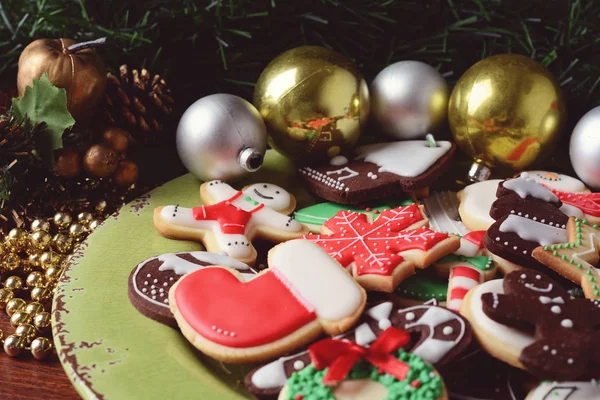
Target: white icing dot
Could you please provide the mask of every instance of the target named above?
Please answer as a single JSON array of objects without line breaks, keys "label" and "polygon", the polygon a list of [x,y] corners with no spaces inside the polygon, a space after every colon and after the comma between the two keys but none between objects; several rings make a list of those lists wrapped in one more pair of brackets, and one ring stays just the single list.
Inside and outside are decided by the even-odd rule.
[{"label": "white icing dot", "polygon": [[381,330],[385,330],[391,327],[391,321],[388,319],[383,319],[379,321],[378,325]]},{"label": "white icing dot", "polygon": [[144,281],[144,285],[148,285],[149,284],[148,281]]},{"label": "white icing dot", "polygon": [[405,317],[406,319],[406,320],[410,321],[414,320],[415,316],[415,314],[411,312],[407,313]]},{"label": "white icing dot", "polygon": [[218,332],[216,333],[222,333],[222,329],[220,328],[219,327],[216,331]]},{"label": "white icing dot", "polygon": [[151,290],[151,294],[155,295],[156,294],[156,290]]},{"label": "white icing dot", "polygon": [[570,357],[567,361],[568,364],[573,364],[574,360],[571,358]]},{"label": "white icing dot", "polygon": [[557,350],[553,349],[552,348],[551,353],[552,355],[556,355],[557,354]]},{"label": "white icing dot", "polygon": [[158,281],[158,279],[154,279],[153,282],[153,283],[157,283]]},{"label": "white icing dot", "polygon": [[540,278],[541,280],[541,276],[540,275],[536,275],[535,278],[539,280]]},{"label": "white icing dot", "polygon": [[154,294],[152,297],[153,300],[156,300],[156,296]]},{"label": "white icing dot", "polygon": [[443,332],[444,335],[450,335],[455,332],[454,331],[452,327],[448,326],[444,327],[442,332]]},{"label": "white icing dot", "polygon": [[520,278],[522,279],[526,279],[526,275],[525,274],[521,274]]},{"label": "white icing dot", "polygon": [[175,279],[172,277],[170,277],[169,280],[172,281]]},{"label": "white icing dot", "polygon": [[304,362],[300,360],[296,360],[293,364],[294,369],[296,370],[300,370],[304,368],[305,367],[305,363]]},{"label": "white icing dot", "polygon": [[164,302],[166,304],[168,304],[168,299],[165,299]]},{"label": "white icing dot", "polygon": [[165,286],[168,286],[168,284],[169,283],[165,282],[164,281],[163,286],[167,287]]},{"label": "white icing dot", "polygon": [[572,320],[568,319],[565,319],[561,321],[561,326],[565,327],[566,328],[571,328],[573,327],[573,323]]},{"label": "white icing dot", "polygon": [[142,288],[142,292],[145,293],[147,292],[147,289],[146,288]]},{"label": "white icing dot", "polygon": [[150,278],[151,276],[151,274],[147,274],[147,277]]},{"label": "white icing dot", "polygon": [[216,330],[216,326],[214,325],[212,326],[211,327],[212,330]]},{"label": "white icing dot", "polygon": [[549,350],[549,348],[546,344],[544,347],[543,345],[543,350],[545,351]]},{"label": "white icing dot", "polygon": [[561,312],[561,308],[559,306],[555,305],[551,307],[551,312],[555,313],[556,314],[560,314]]}]

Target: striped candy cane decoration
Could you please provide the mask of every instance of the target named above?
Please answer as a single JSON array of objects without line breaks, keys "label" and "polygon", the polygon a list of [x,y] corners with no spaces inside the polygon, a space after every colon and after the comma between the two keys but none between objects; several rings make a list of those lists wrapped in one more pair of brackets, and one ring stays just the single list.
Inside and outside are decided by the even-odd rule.
[{"label": "striped candy cane decoration", "polygon": [[483,275],[477,270],[472,267],[465,265],[460,265],[452,268],[450,272],[447,301],[447,308],[454,311],[459,311],[463,300],[469,290],[483,282]]}]

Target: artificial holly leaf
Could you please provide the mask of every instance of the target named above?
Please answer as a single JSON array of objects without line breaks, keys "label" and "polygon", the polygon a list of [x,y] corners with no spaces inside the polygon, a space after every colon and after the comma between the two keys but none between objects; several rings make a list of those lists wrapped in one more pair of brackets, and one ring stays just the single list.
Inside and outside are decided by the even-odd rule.
[{"label": "artificial holly leaf", "polygon": [[20,98],[13,98],[12,103],[16,118],[29,118],[32,123],[45,123],[46,138],[40,151],[44,154],[52,154],[52,151],[62,147],[62,136],[65,130],[72,127],[75,123],[75,121],[69,112],[67,106],[67,97],[65,88],[56,88],[49,80],[47,74],[43,74],[39,79],[33,79],[32,86],[26,87],[24,95]]}]

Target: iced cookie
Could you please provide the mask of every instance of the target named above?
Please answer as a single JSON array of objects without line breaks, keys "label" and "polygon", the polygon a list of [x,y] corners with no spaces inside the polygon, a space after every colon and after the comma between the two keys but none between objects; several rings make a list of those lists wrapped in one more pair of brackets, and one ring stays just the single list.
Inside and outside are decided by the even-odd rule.
[{"label": "iced cookie", "polygon": [[515,264],[525,267],[544,270],[543,265],[533,258],[531,252],[540,245],[549,245],[566,241],[566,224],[569,218],[559,210],[562,204],[554,194],[548,189],[529,178],[525,173],[519,177],[501,182],[498,186],[497,199],[491,207],[490,214],[497,221],[488,228],[484,241],[484,246],[492,253]]},{"label": "iced cookie", "polygon": [[329,202],[320,203],[300,209],[294,213],[294,218],[299,222],[307,226],[310,231],[314,233],[319,233],[324,223],[329,219],[335,216],[338,211],[349,211],[369,214],[372,220],[376,220],[380,215],[382,211],[412,204],[413,200],[408,199],[404,200],[382,202],[381,201],[362,206],[354,206]]},{"label": "iced cookie", "polygon": [[486,249],[483,245],[483,238],[486,231],[474,231],[467,234],[460,239],[460,248],[452,254],[444,257],[434,263],[434,268],[437,274],[448,279],[447,300],[446,305],[450,310],[458,311],[465,296],[468,291],[479,284],[492,279],[496,277],[496,268],[491,257],[487,253]]},{"label": "iced cookie", "polygon": [[309,241],[300,239],[285,242],[273,248],[268,255],[269,268],[247,281],[235,269],[216,267],[207,267],[184,276],[170,289],[169,298],[171,309],[183,334],[197,349],[218,360],[234,363],[257,362],[280,356],[310,342],[324,332],[330,335],[337,335],[349,330],[360,317],[366,302],[366,293],[339,264],[317,245]]},{"label": "iced cookie", "polygon": [[442,303],[446,303],[448,284],[448,279],[437,277],[433,268],[429,268],[422,270],[416,270],[415,274],[402,281],[394,293],[404,300],[406,305],[414,305],[433,300]]},{"label": "iced cookie", "polygon": [[596,267],[600,259],[599,251],[600,237],[600,229],[597,225],[572,217],[567,224],[567,240],[562,243],[537,247],[533,252],[533,256],[540,262],[561,275],[581,286],[586,298],[600,300],[600,270]]},{"label": "iced cookie", "polygon": [[442,378],[433,366],[414,354],[408,353],[402,348],[410,340],[410,336],[405,332],[392,327],[383,332],[368,348],[338,339],[324,339],[310,346],[309,353],[312,363],[301,371],[293,373],[280,393],[278,399],[285,400],[312,399],[310,398],[347,400],[369,400],[386,399],[390,400],[429,399],[448,399]]},{"label": "iced cookie", "polygon": [[[404,308],[395,296],[392,301],[383,302],[365,311],[360,324],[350,332],[336,338],[351,341],[361,346],[368,346],[375,340],[390,326],[405,330],[411,334],[412,340],[405,348],[415,354],[438,367],[450,364],[458,357],[462,356],[469,347],[472,336],[468,322],[457,314],[444,308],[432,304],[428,304]],[[309,352],[305,350],[278,359],[267,364],[254,369],[246,376],[245,383],[249,390],[258,397],[273,396],[277,395],[287,380],[295,372],[302,370],[311,363]]]},{"label": "iced cookie", "polygon": [[327,200],[345,204],[363,204],[370,201],[391,198],[396,198],[405,196],[407,192],[412,192],[418,189],[428,187],[440,176],[449,165],[456,146],[450,142],[442,141],[437,141],[437,147],[430,147],[427,141],[423,140],[416,141],[402,141],[361,146],[356,149],[358,156],[353,160],[316,167],[304,167],[299,169],[301,178],[305,181],[310,191]]},{"label": "iced cookie", "polygon": [[228,256],[200,251],[183,253],[168,253],[148,259],[140,263],[132,270],[128,280],[128,293],[130,301],[139,312],[151,319],[169,326],[176,327],[176,322],[169,308],[168,292],[181,276],[190,273],[207,266],[219,265],[236,269],[240,272],[242,277],[246,280],[254,276],[255,272],[245,264]]},{"label": "iced cookie", "polygon": [[371,222],[368,215],[354,212],[340,211],[323,225],[321,235],[308,234],[305,238],[314,242],[320,246],[352,273],[353,277],[366,289],[392,293],[401,281],[414,273],[415,268],[425,268],[438,259],[458,249],[459,245],[458,237],[434,231],[427,227],[428,221],[423,215],[418,205],[412,205],[383,211],[375,221]]},{"label": "iced cookie", "polygon": [[254,265],[257,255],[256,250],[252,244],[253,238],[261,238],[279,242],[296,238],[308,233],[308,229],[288,215],[294,210],[296,202],[293,196],[282,188],[272,184],[262,183],[249,186],[240,191],[234,189],[223,181],[210,181],[202,184],[200,188],[200,196],[204,205],[192,208],[184,208],[177,205],[173,206],[158,207],[154,212],[154,223],[156,228],[162,235],[170,238],[194,240],[203,243],[209,252],[224,253],[249,265]]},{"label": "iced cookie", "polygon": [[600,385],[598,381],[594,379],[587,381],[578,381],[554,382],[548,381],[542,382],[533,390],[528,394],[525,400],[585,400],[600,399]]},{"label": "iced cookie", "polygon": [[485,181],[476,183],[467,186],[461,191],[457,195],[460,202],[459,210],[459,214],[464,225],[469,229],[473,231],[480,230],[486,230],[494,223],[494,219],[489,215],[491,206],[496,199],[496,193],[498,185],[503,180],[495,179]]},{"label": "iced cookie", "polygon": [[496,280],[485,283],[472,290],[463,304],[461,311],[470,321],[476,336],[484,349],[494,356],[514,366],[525,369],[541,379],[570,380],[580,378],[591,373],[600,366],[600,352],[596,348],[596,344],[600,337],[600,304],[586,299],[574,299],[554,281],[542,273],[532,270],[523,270],[510,273],[502,280]]},{"label": "iced cookie", "polygon": [[534,170],[532,171],[526,171],[531,178],[552,190],[571,193],[589,193],[590,191],[583,182],[575,178],[562,174],[549,171]]},{"label": "iced cookie", "polygon": [[431,228],[437,231],[459,235],[464,235],[471,231],[461,220],[458,211],[459,201],[455,192],[444,191],[446,192],[435,192],[428,196],[419,200],[425,208],[425,209]]}]

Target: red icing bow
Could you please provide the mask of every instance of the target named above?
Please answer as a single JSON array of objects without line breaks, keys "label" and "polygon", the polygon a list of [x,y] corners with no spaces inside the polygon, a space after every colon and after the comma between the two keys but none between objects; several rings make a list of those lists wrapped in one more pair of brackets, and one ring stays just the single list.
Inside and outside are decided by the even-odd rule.
[{"label": "red icing bow", "polygon": [[344,380],[354,365],[363,358],[381,371],[396,377],[399,381],[405,379],[410,367],[391,354],[409,342],[410,338],[409,333],[393,327],[386,329],[369,347],[363,347],[355,343],[344,340],[327,338],[309,346],[309,354],[313,363],[318,370],[329,368],[323,379],[324,385],[333,386]]}]

